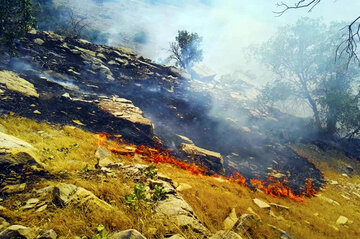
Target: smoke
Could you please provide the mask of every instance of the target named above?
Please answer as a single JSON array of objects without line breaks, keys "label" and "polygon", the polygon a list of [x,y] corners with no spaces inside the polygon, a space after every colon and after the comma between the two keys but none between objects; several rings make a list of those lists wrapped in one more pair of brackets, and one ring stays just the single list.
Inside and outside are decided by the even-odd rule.
[{"label": "smoke", "polygon": [[[277,1],[261,0],[186,0],[182,1],[168,0],[86,0],[77,1],[56,0],[56,2],[70,6],[80,15],[86,17],[94,27],[110,35],[109,45],[126,45],[135,49],[139,53],[147,57],[160,62],[168,57],[169,42],[174,40],[178,30],[186,30],[197,33],[203,37],[204,63],[219,75],[230,73],[240,69],[253,71],[256,76],[253,80],[258,84],[262,84],[272,78],[272,74],[259,64],[253,63],[244,53],[248,46],[266,41],[275,32],[276,28],[282,25],[294,23],[300,16],[323,17],[326,21],[341,20],[351,20],[353,16],[357,16],[356,6],[360,7],[360,3],[354,3],[350,0],[320,4],[310,13],[301,10],[290,12],[281,17],[275,17],[273,11],[277,10],[276,5]],[[340,14],[338,9],[344,9]]]}]

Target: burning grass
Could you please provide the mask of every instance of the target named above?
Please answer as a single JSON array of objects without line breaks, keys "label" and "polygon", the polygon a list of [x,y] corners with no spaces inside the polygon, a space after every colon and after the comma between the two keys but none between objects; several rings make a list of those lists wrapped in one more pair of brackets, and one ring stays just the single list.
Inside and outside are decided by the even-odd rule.
[{"label": "burning grass", "polygon": [[194,175],[201,176],[209,176],[223,179],[227,181],[249,187],[254,187],[273,197],[280,197],[289,198],[297,202],[302,203],[305,197],[312,197],[316,194],[316,190],[313,188],[311,179],[307,179],[304,187],[305,191],[296,195],[293,191],[287,184],[286,180],[282,181],[278,180],[273,177],[268,177],[266,181],[255,179],[247,179],[238,172],[234,172],[228,177],[221,175],[209,175],[209,174],[206,168],[201,168],[193,163],[189,163],[179,160],[172,156],[168,150],[163,150],[160,148],[155,148],[144,145],[138,145],[140,146],[132,145],[135,149],[131,152],[124,150],[124,141],[113,141],[110,146],[106,138],[111,137],[111,136],[105,133],[98,134],[99,139],[98,141],[99,145],[105,146],[112,152],[117,154],[130,156],[130,154],[137,154],[143,156],[147,162],[156,163],[166,163],[187,171]]},{"label": "burning grass", "polygon": [[[223,229],[223,221],[229,214],[232,208],[236,208],[238,215],[255,213],[263,221],[251,235],[253,239],[266,238],[279,238],[279,234],[266,225],[271,224],[286,231],[295,238],[358,238],[360,225],[360,201],[352,189],[360,186],[360,178],[358,174],[348,177],[342,176],[339,164],[345,162],[349,165],[352,161],[341,153],[322,152],[307,145],[295,149],[300,155],[313,161],[316,166],[324,172],[324,176],[327,181],[336,180],[338,184],[326,184],[323,189],[311,199],[304,196],[300,198],[307,204],[301,204],[287,197],[283,198],[276,195],[277,187],[268,189],[268,185],[261,181],[248,182],[245,178],[235,174],[228,178],[218,175],[208,176],[199,168],[192,170],[177,166],[177,162],[168,159],[163,160],[166,153],[156,149],[144,148],[126,144],[120,140],[110,141],[85,131],[73,127],[45,124],[18,117],[0,118],[0,122],[7,132],[31,143],[37,148],[45,163],[47,168],[54,172],[67,171],[68,177],[60,179],[62,182],[74,184],[91,191],[100,198],[112,204],[116,209],[117,213],[110,213],[97,212],[85,214],[83,210],[69,207],[48,212],[37,213],[16,211],[19,205],[29,199],[32,195],[20,194],[10,198],[5,198],[1,205],[12,210],[0,211],[0,216],[5,218],[13,224],[36,226],[46,229],[54,229],[61,238],[72,238],[79,235],[90,236],[94,234],[96,226],[101,223],[105,225],[107,230],[112,231],[133,228],[137,229],[150,239],[156,238],[164,232],[168,230],[171,225],[164,226],[162,221],[152,217],[151,211],[129,211],[124,202],[124,196],[131,191],[133,184],[131,180],[122,177],[112,178],[84,178],[81,172],[83,167],[87,165],[92,169],[96,162],[94,155],[99,143],[111,149],[113,162],[140,163],[146,163],[147,155],[164,155],[153,159],[169,162],[156,164],[160,173],[168,176],[175,182],[189,184],[192,188],[180,192],[186,201],[190,204],[201,221],[213,232]],[[264,201],[280,204],[291,208],[287,210],[272,208],[272,215],[268,210],[260,209],[252,202],[252,198],[258,198]],[[56,151],[57,148],[66,147],[76,143],[80,146],[72,150],[65,156],[63,152]],[[342,226],[335,223],[340,215],[347,216],[352,223]],[[55,158],[51,160],[45,158],[46,154],[42,150],[45,146],[56,153]],[[58,182],[54,182],[45,180],[32,187],[38,189]],[[197,238],[190,232],[186,232],[174,227],[173,231],[181,233],[188,238]],[[305,188],[304,194],[313,195],[312,187]],[[324,200],[324,197],[334,200],[341,205],[332,204]],[[360,167],[358,163],[352,164],[355,174]],[[269,197],[263,190],[270,190],[274,197]],[[252,187],[243,187],[245,183],[256,188],[262,190],[252,190]],[[276,179],[271,179],[273,184],[277,184]],[[329,162],[335,165],[329,167]],[[306,183],[311,186],[311,180]],[[343,198],[345,194],[349,199]],[[279,188],[284,187],[280,183]]]}]

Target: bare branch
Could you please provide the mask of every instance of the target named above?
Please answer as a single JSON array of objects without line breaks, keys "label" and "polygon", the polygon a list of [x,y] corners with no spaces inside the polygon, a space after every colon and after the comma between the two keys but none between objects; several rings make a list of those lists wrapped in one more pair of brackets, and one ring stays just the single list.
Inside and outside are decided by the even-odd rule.
[{"label": "bare branch", "polygon": [[279,16],[283,15],[286,11],[294,9],[307,8],[309,8],[308,12],[311,12],[315,6],[319,4],[322,1],[320,0],[299,0],[292,6],[289,5],[283,2],[279,3],[277,3],[277,7],[283,8],[283,10],[278,11],[274,11],[274,13],[278,16]]}]

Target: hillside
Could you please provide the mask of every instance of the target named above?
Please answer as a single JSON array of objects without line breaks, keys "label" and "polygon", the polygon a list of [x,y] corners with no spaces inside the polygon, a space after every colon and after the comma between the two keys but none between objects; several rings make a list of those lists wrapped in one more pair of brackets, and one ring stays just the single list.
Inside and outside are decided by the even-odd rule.
[{"label": "hillside", "polygon": [[127,48],[96,45],[86,41],[67,38],[50,32],[32,31],[17,43],[17,58],[4,53],[0,60],[0,151],[0,238],[213,238],[356,238],[360,233],[360,167],[356,149],[345,151],[331,140],[313,139],[311,132],[304,131],[306,121],[270,108],[260,109],[247,97],[241,97],[242,84],[234,96],[230,83],[209,89],[207,84],[196,82],[178,68],[157,64]]}]

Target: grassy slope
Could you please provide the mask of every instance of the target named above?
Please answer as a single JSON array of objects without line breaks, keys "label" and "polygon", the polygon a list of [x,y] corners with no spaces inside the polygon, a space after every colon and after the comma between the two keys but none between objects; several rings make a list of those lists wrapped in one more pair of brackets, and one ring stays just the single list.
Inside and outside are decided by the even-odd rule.
[{"label": "grassy slope", "polygon": [[[297,145],[293,147],[299,154],[308,158],[323,171],[326,180],[338,180],[338,185],[326,184],[321,194],[338,202],[340,206],[331,204],[321,198],[317,197],[305,200],[304,204],[300,204],[287,199],[277,199],[233,183],[223,182],[211,177],[199,177],[169,165],[163,164],[156,165],[160,172],[169,176],[177,183],[186,183],[192,186],[192,189],[181,192],[185,199],[194,209],[199,217],[212,232],[222,229],[224,220],[232,208],[236,208],[239,215],[248,212],[250,206],[263,221],[253,233],[253,238],[278,238],[278,233],[269,228],[268,224],[274,225],[286,231],[296,238],[359,238],[360,232],[360,198],[352,194],[348,194],[349,200],[340,195],[348,193],[346,187],[350,185],[360,185],[360,178],[358,174],[350,178],[344,177],[338,172],[336,163],[345,162],[355,164],[356,170],[359,165],[337,152],[324,152],[306,145]],[[36,213],[32,212],[16,213],[9,211],[1,213],[9,219],[11,223],[55,229],[58,234],[65,237],[71,237],[75,235],[91,235],[98,224],[102,223],[110,230],[121,230],[131,228],[136,228],[150,238],[157,238],[170,228],[164,228],[163,223],[155,218],[151,218],[152,212],[148,209],[141,210],[134,212],[125,205],[124,196],[131,192],[134,183],[129,179],[123,177],[111,178],[81,173],[85,167],[93,169],[96,162],[94,154],[98,146],[98,136],[77,128],[67,126],[51,125],[13,116],[8,116],[0,119],[0,123],[6,128],[6,133],[16,136],[34,145],[39,151],[39,156],[47,169],[58,176],[55,181],[60,181],[74,184],[85,188],[93,192],[99,197],[111,203],[117,209],[113,213],[87,212],[78,208],[51,209],[46,212]],[[269,215],[268,211],[257,208],[251,200],[256,197],[268,201],[288,206],[291,210],[273,210],[276,217]],[[11,196],[2,205],[15,210],[24,201],[31,197],[31,193]],[[117,162],[134,162],[147,163],[137,156],[131,158],[113,155],[112,159]],[[347,216],[353,222],[345,226],[335,226],[335,221],[341,215]],[[39,188],[56,183],[52,181],[40,181],[31,187]],[[193,238],[192,232],[184,232],[185,237]],[[179,232],[178,228],[169,225],[174,232]]]}]

